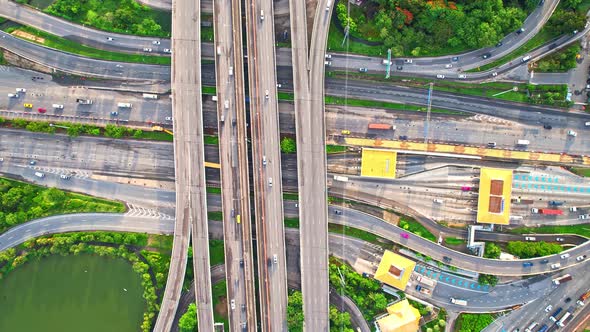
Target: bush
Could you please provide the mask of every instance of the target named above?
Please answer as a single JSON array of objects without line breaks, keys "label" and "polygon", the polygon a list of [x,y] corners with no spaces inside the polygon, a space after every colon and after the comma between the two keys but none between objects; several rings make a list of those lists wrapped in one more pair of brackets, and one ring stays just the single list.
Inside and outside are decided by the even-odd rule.
[{"label": "bush", "polygon": [[195,303],[191,303],[187,309],[187,311],[183,314],[179,320],[179,328],[181,332],[196,332],[197,330],[196,304]]},{"label": "bush", "polygon": [[497,284],[498,280],[498,279],[496,276],[492,275],[480,274],[478,278],[478,283],[485,285],[495,286]]},{"label": "bush", "polygon": [[562,251],[563,249],[560,245],[552,243],[540,242],[533,242],[511,241],[513,242],[508,242],[507,251],[511,254],[523,259],[551,255],[556,254]]},{"label": "bush", "polygon": [[501,254],[501,250],[499,246],[493,243],[487,243],[485,244],[484,257],[487,258],[493,259],[497,259],[499,258]]},{"label": "bush", "polygon": [[286,153],[288,154],[295,153],[296,151],[296,143],[294,139],[289,137],[285,137],[281,140],[280,144],[280,148],[282,153]]}]

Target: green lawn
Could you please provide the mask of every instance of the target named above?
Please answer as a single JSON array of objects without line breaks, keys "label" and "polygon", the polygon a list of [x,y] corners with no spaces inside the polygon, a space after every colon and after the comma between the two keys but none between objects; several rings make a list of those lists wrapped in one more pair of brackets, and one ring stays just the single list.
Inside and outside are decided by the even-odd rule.
[{"label": "green lawn", "polygon": [[151,131],[143,131],[141,135],[137,138],[148,140],[164,141],[168,141],[172,142],[173,140],[173,135],[171,135],[165,132]]},{"label": "green lawn", "polygon": [[328,232],[342,234],[360,239],[369,242],[376,244],[382,244],[387,241],[371,233],[358,229],[340,225],[332,224],[328,224]]},{"label": "green lawn", "polygon": [[444,240],[445,244],[450,245],[461,245],[466,243],[466,241],[465,240],[452,237],[445,237]]},{"label": "green lawn", "polygon": [[[212,298],[214,313],[214,318],[215,322],[223,322],[225,326],[225,331],[229,331],[229,324],[226,310],[227,306],[227,302],[226,281],[224,280],[213,285],[212,290]],[[218,309],[218,308],[223,302],[224,307],[222,314]]]},{"label": "green lawn", "polygon": [[167,65],[171,65],[171,58],[164,56],[156,56],[137,54],[129,54],[107,51],[93,48],[53,35],[47,33],[30,27],[22,27],[17,30],[23,31],[44,39],[44,42],[38,42],[34,40],[28,39],[15,35],[14,36],[25,40],[49,47],[55,49],[94,59],[113,61],[136,63]]},{"label": "green lawn", "polygon": [[347,146],[333,145],[328,145],[327,144],[326,149],[327,154],[339,153],[344,152],[347,150]]},{"label": "green lawn", "polygon": [[401,216],[399,223],[399,227],[408,231],[424,238],[433,242],[437,242],[436,237],[421,224],[415,220],[411,218]]},{"label": "green lawn", "polygon": [[223,219],[223,213],[220,211],[208,211],[208,219],[216,221],[222,221]]},{"label": "green lawn", "polygon": [[299,218],[286,218],[285,217],[284,222],[285,227],[290,228],[299,228]]},{"label": "green lawn", "polygon": [[576,234],[590,238],[590,225],[586,224],[581,224],[577,225],[555,226],[528,227],[521,227],[510,230],[511,233],[520,234],[529,234],[533,233],[546,234]]},{"label": "green lawn", "polygon": [[348,39],[346,44],[342,45],[342,43],[344,36],[338,28],[337,28],[332,21],[330,24],[327,46],[327,50],[335,52],[345,52],[357,54],[362,54],[372,56],[381,56],[385,58],[387,55],[387,49],[383,45],[377,46],[371,46]]},{"label": "green lawn", "polygon": [[[285,200],[298,201],[299,199],[299,197],[297,193],[295,193],[283,192],[283,199]],[[298,202],[293,202],[296,203]]]},{"label": "green lawn", "polygon": [[211,95],[215,95],[216,93],[216,87],[212,86],[202,86],[202,93],[204,94]]},{"label": "green lawn", "polygon": [[546,29],[542,29],[536,35],[519,48],[497,60],[483,66],[466,71],[467,72],[474,72],[485,71],[511,61],[521,61],[520,58],[522,56],[534,49],[546,43],[558,36],[550,34]]},{"label": "green lawn", "polygon": [[[364,100],[347,98],[341,97],[329,96],[325,96],[325,103],[335,105],[343,105],[363,107],[372,107],[405,111],[411,111],[426,112],[426,107],[411,105],[388,102],[379,101],[371,100]],[[430,112],[435,113],[455,115],[464,115],[464,112],[455,111],[442,109],[432,108]]]},{"label": "green lawn", "polygon": [[219,144],[219,140],[218,136],[206,135],[204,137],[204,144],[209,145],[217,145]]},{"label": "green lawn", "polygon": [[63,191],[56,188],[48,188],[6,178],[0,178],[0,213],[0,233],[11,227],[31,220],[49,216],[76,213],[106,212],[117,213],[121,213],[126,210],[125,205],[121,202],[107,200],[86,195]]},{"label": "green lawn", "polygon": [[165,253],[169,254],[171,252],[173,244],[173,237],[169,235],[164,235],[150,234],[148,235],[147,246],[149,247],[158,248],[161,253]]},{"label": "green lawn", "polygon": [[590,168],[579,168],[575,167],[570,169],[572,172],[578,175],[586,177],[590,177]]},{"label": "green lawn", "polygon": [[221,189],[216,187],[206,187],[206,192],[210,194],[221,194]]},{"label": "green lawn", "polygon": [[209,240],[210,260],[210,265],[213,266],[224,263],[224,245],[223,240],[219,240],[211,239]]}]

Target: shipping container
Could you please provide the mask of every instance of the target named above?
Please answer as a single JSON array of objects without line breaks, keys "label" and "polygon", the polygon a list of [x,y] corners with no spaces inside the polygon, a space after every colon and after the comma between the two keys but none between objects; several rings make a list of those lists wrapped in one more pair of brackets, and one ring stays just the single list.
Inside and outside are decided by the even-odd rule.
[{"label": "shipping container", "polygon": [[558,209],[539,209],[539,213],[545,215],[562,215],[563,213],[563,211]]},{"label": "shipping container", "polygon": [[392,129],[392,126],[387,124],[370,123],[368,126],[368,129],[383,130],[388,130]]}]

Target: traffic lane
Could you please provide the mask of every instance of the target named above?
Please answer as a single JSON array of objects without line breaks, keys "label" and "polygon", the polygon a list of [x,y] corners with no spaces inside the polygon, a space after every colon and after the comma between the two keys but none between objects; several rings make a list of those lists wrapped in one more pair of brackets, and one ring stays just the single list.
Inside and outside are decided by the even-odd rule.
[{"label": "traffic lane", "polygon": [[[82,76],[93,75],[97,77],[132,80],[170,81],[170,67],[166,66],[107,61],[103,60],[99,60],[76,56],[22,40],[2,31],[0,34],[0,46],[7,49],[12,52],[32,61],[43,64],[51,68],[58,68],[61,70],[77,74]],[[125,66],[122,68],[116,66],[118,65]]]},{"label": "traffic lane", "polygon": [[[451,264],[467,270],[496,275],[529,275],[555,271],[550,269],[550,265],[556,263],[562,264],[559,270],[581,263],[576,261],[575,257],[585,253],[590,245],[590,241],[561,253],[568,253],[572,256],[567,259],[559,259],[560,254],[550,256],[528,259],[525,261],[533,262],[534,267],[524,268],[522,264],[523,260],[505,261],[488,259],[467,255],[439,245],[435,243],[411,234],[408,240],[401,237],[401,233],[406,231],[396,226],[383,222],[377,222],[376,218],[358,211],[346,211],[341,215],[336,215],[333,211],[334,207],[330,207],[329,217],[332,223],[340,223],[347,218],[348,214],[354,215],[355,223],[355,227],[386,238],[395,242],[399,242],[403,245],[425,253],[437,260],[442,262],[445,255],[453,260]],[[546,264],[539,264],[546,257],[550,261]]]}]

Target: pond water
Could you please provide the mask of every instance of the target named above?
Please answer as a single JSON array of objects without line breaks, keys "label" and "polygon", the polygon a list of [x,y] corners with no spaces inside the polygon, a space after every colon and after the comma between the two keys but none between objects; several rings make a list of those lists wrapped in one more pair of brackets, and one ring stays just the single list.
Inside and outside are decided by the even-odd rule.
[{"label": "pond water", "polygon": [[146,303],[142,296],[143,291],[139,275],[132,270],[131,264],[121,259],[84,254],[79,256],[52,256],[36,261],[31,261],[9,273],[6,278],[0,281],[0,331],[23,332],[37,331],[52,332],[103,332],[107,331],[128,332],[140,331],[143,313],[146,307]]}]

